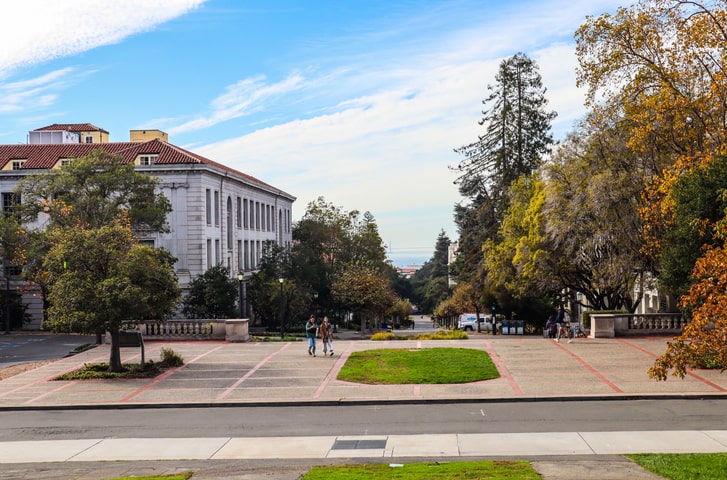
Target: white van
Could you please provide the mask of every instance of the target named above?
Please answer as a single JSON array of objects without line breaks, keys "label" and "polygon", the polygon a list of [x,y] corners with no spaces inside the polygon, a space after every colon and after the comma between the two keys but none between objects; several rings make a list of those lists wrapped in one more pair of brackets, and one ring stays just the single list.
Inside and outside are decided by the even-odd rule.
[{"label": "white van", "polygon": [[[458,321],[458,329],[461,330],[477,331],[477,317],[476,313],[466,313],[460,315]],[[480,331],[491,331],[492,327],[491,323],[492,319],[491,315],[481,314],[480,315]]]}]

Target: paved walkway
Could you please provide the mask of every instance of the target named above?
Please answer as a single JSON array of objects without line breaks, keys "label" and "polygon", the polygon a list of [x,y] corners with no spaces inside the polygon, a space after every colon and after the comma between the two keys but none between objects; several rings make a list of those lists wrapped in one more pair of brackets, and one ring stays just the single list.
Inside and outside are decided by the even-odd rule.
[{"label": "paved walkway", "polygon": [[[501,399],[616,398],[727,396],[727,375],[716,371],[691,372],[685,379],[671,378],[666,382],[654,382],[645,373],[667,344],[665,338],[577,339],[571,344],[533,337],[473,335],[468,341],[416,341],[374,342],[363,340],[336,340],[334,357],[308,356],[304,342],[280,343],[171,342],[146,344],[146,359],[158,359],[161,347],[171,347],[185,358],[185,365],[153,379],[114,381],[53,381],[53,377],[91,362],[108,361],[108,346],[101,346],[0,381],[0,410],[76,407],[108,408],[159,405],[246,405],[387,402],[416,402]],[[560,461],[544,460],[533,463],[545,479],[595,478],[585,473],[590,469],[600,470],[599,478],[656,478],[614,454],[646,452],[727,452],[727,430],[684,432],[579,432],[508,434],[424,435],[360,437],[232,438],[128,439],[113,438],[43,442],[0,442],[0,463],[6,464],[60,462],[77,469],[73,478],[107,478],[94,469],[85,477],[80,471],[97,461],[128,462],[138,467],[142,462],[181,459],[191,462],[206,462],[201,469],[237,460],[236,471],[254,460],[294,459],[332,463],[340,459],[371,458],[381,461],[402,459],[511,457],[519,458],[554,457]],[[336,375],[352,352],[378,348],[431,348],[440,346],[475,348],[489,352],[502,376],[498,379],[463,385],[429,385],[375,386],[352,384],[336,380]],[[139,349],[122,349],[123,361],[139,361]],[[275,479],[298,478],[300,464]],[[560,365],[544,375],[538,366]],[[227,475],[208,478],[257,478]],[[182,468],[176,460],[167,470]]]}]

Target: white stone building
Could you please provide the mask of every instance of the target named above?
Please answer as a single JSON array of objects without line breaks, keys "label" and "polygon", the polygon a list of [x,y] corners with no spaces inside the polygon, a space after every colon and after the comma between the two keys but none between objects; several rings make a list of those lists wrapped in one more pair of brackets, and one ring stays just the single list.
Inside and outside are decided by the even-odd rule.
[{"label": "white stone building", "polygon": [[[108,132],[90,124],[54,124],[29,132],[28,144],[0,145],[0,190],[3,210],[17,200],[13,191],[20,179],[39,170],[57,168],[96,149],[121,156],[124,162],[135,164],[138,172],[146,172],[158,178],[160,191],[170,200],[173,209],[168,219],[170,233],[150,235],[141,239],[144,243],[168,249],[178,260],[175,269],[182,289],[186,288],[191,280],[211,267],[220,263],[227,267],[236,279],[241,272],[247,277],[258,268],[264,241],[272,240],[285,247],[290,247],[292,240],[292,208],[295,197],[256,178],[169,143],[166,133],[156,130],[131,130],[129,142],[108,142]],[[34,319],[28,328],[38,328],[40,324],[40,300],[29,288],[23,299]],[[20,286],[17,276],[12,284]]]}]

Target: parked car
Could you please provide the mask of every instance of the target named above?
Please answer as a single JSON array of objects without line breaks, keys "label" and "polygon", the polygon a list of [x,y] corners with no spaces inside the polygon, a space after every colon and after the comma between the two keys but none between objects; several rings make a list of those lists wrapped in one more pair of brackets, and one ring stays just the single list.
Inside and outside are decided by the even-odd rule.
[{"label": "parked car", "polygon": [[[466,331],[477,331],[477,317],[475,313],[467,313],[459,316],[458,325],[458,329]],[[486,331],[488,332],[492,330],[492,316],[490,315],[480,314],[480,331]]]}]

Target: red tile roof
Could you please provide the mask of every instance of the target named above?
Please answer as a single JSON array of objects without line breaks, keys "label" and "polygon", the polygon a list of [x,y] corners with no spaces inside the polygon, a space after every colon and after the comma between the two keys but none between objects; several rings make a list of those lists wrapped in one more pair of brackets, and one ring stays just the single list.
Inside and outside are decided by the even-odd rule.
[{"label": "red tile roof", "polygon": [[84,123],[80,124],[54,124],[44,127],[33,130],[36,131],[64,131],[77,132],[86,131],[84,132],[92,131],[96,131],[105,133],[109,134],[107,131],[92,124],[88,123]]},{"label": "red tile roof", "polygon": [[200,164],[209,165],[227,171],[248,181],[274,190],[278,189],[249,175],[233,169],[182,148],[159,140],[155,139],[145,142],[115,142],[91,144],[83,143],[59,144],[18,144],[0,145],[0,170],[11,160],[25,160],[21,169],[48,169],[54,167],[60,159],[71,158],[78,158],[88,155],[92,150],[99,149],[111,154],[119,155],[124,163],[133,163],[139,154],[158,155],[155,164]]}]

